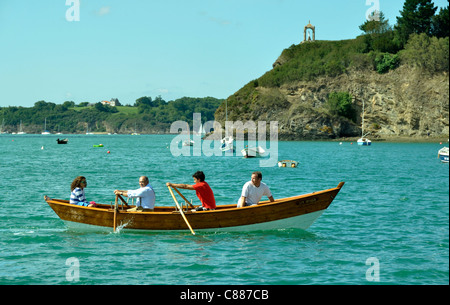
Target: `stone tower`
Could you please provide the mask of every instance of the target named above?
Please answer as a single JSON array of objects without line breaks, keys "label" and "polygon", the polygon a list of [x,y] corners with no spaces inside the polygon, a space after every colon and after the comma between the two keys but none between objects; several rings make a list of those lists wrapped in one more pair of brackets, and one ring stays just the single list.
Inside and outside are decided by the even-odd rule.
[{"label": "stone tower", "polygon": [[[303,39],[302,43],[309,42],[314,42],[315,40],[315,26],[311,25],[310,20],[309,22],[304,28],[304,41]],[[311,30],[312,32],[312,39],[310,35],[309,34],[307,39],[307,34],[308,30]]]}]

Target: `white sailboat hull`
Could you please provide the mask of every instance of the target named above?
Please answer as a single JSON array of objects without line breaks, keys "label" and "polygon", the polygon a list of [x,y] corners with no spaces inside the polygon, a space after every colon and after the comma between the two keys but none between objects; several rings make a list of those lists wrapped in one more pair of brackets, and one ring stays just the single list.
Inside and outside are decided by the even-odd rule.
[{"label": "white sailboat hull", "polygon": [[259,147],[246,148],[240,151],[245,158],[260,157],[264,156],[265,152],[265,151],[262,147],[258,146]]},{"label": "white sailboat hull", "polygon": [[371,141],[368,139],[364,138],[360,138],[359,140],[358,138],[357,144],[360,146],[369,146],[371,145]]}]

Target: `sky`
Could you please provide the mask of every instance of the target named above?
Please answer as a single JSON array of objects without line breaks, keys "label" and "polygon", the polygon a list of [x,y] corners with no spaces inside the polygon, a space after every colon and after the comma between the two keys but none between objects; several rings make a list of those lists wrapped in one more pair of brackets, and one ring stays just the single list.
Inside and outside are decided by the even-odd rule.
[{"label": "sky", "polygon": [[[0,0],[0,107],[15,106],[31,107],[40,100],[61,104],[67,101],[95,103],[117,97],[121,103],[133,105],[136,99],[145,96],[153,97],[160,96],[167,101],[183,97],[205,97],[228,98],[250,81],[258,78],[271,69],[272,65],[284,49],[303,41],[303,29],[309,22],[316,27],[316,40],[333,40],[352,39],[361,34],[359,27],[366,19],[367,14],[378,8],[384,13],[390,24],[394,25],[403,7],[403,0],[196,0]],[[436,6],[445,8],[448,4],[448,0],[434,0]]]}]

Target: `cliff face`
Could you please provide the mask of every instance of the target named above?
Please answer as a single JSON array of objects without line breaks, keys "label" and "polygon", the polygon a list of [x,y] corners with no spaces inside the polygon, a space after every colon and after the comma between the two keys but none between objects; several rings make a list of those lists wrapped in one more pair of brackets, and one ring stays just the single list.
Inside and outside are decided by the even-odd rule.
[{"label": "cliff face", "polygon": [[[364,101],[365,113],[365,133],[369,132],[373,138],[398,137],[408,137],[443,136],[448,137],[449,131],[449,79],[448,75],[425,76],[405,67],[401,67],[389,73],[381,75],[375,72],[357,72],[345,74],[334,78],[320,78],[313,82],[301,82],[281,86],[279,90],[286,98],[290,106],[287,112],[280,115],[280,130],[293,138],[353,137],[361,134],[362,107]],[[359,115],[356,123],[343,118],[329,116],[323,109],[328,97],[331,92],[349,92],[353,97],[353,105]]]},{"label": "cliff face", "polygon": [[[430,136],[434,137],[449,138],[449,77],[447,72],[436,75],[422,75],[418,70],[402,66],[385,74],[379,74],[369,69],[362,71],[350,71],[335,77],[318,77],[313,81],[300,81],[282,84],[278,87],[266,88],[258,85],[257,79],[228,98],[228,119],[244,121],[248,120],[259,121],[278,121],[279,139],[290,140],[331,139],[345,137],[361,137],[361,126],[363,101],[365,106],[364,125],[364,133],[369,133],[370,139],[377,139],[401,137],[421,138]],[[335,92],[349,92],[353,98],[352,104],[357,114],[356,122],[329,113],[326,107],[329,94]],[[225,107],[223,103],[215,113],[216,120],[222,123],[225,119]],[[279,59],[273,66],[284,64]]]}]

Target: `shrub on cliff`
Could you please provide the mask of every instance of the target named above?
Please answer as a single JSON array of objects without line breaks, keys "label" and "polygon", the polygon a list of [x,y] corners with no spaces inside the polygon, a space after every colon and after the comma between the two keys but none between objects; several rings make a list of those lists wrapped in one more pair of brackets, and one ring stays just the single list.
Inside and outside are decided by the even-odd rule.
[{"label": "shrub on cliff", "polygon": [[350,93],[346,92],[334,92],[329,94],[327,103],[326,105],[330,114],[345,117],[355,122],[356,122],[356,112],[352,104],[352,97]]},{"label": "shrub on cliff", "polygon": [[375,65],[377,72],[381,74],[386,73],[390,70],[392,70],[398,67],[399,63],[399,57],[397,54],[381,53],[375,57]]},{"label": "shrub on cliff", "polygon": [[449,71],[449,37],[442,38],[430,37],[423,33],[421,34],[412,34],[404,50],[400,52],[402,62],[410,66],[418,68],[430,73],[435,73]]}]

